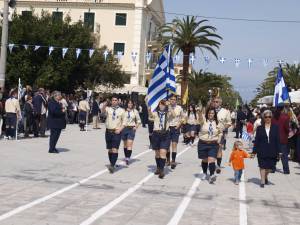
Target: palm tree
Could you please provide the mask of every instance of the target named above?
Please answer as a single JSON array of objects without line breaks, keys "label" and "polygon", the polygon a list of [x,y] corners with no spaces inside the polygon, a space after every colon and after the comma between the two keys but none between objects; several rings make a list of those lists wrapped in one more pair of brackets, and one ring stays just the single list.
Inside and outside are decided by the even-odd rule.
[{"label": "palm tree", "polygon": [[168,23],[161,27],[160,30],[162,42],[166,43],[172,41],[177,51],[181,51],[183,54],[183,67],[181,87],[181,96],[183,96],[186,90],[188,81],[189,57],[191,53],[195,53],[195,51],[198,47],[201,51],[207,50],[217,58],[217,54],[215,48],[219,48],[221,44],[217,40],[223,38],[215,33],[217,29],[213,26],[203,25],[205,23],[209,20],[203,20],[197,21],[197,18],[193,16],[186,16],[185,18],[181,19],[178,18],[174,19],[172,23]]},{"label": "palm tree", "polygon": [[[232,91],[232,85],[229,83],[230,79],[229,77],[219,75],[204,71],[205,70],[201,70],[198,72],[193,71],[192,73],[188,74],[187,78],[189,87],[189,93],[190,101],[197,103],[200,99],[200,101],[205,104],[208,101],[209,97],[209,90],[213,88],[218,88],[222,89],[222,92],[226,92],[226,94],[230,94]],[[177,77],[177,82],[182,82],[183,78],[184,78],[182,74]]]}]

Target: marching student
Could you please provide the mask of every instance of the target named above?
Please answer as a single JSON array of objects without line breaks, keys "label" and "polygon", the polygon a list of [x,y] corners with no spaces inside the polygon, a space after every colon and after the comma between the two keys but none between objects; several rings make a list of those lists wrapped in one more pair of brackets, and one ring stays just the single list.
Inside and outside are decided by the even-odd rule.
[{"label": "marching student", "polygon": [[163,179],[165,175],[164,173],[164,169],[166,161],[166,157],[167,151],[170,147],[170,134],[169,130],[170,118],[172,115],[172,111],[169,111],[167,105],[167,101],[165,100],[161,100],[157,108],[154,112],[149,111],[154,120],[154,127],[153,134],[151,140],[152,144],[152,148],[155,152],[155,157],[157,168],[158,169],[154,172],[157,176],[158,174],[160,179]]},{"label": "marching student", "polygon": [[229,166],[233,165],[232,166],[234,171],[234,180],[236,185],[238,185],[240,183],[244,168],[245,168],[244,163],[244,159],[246,158],[250,158],[250,154],[248,154],[245,150],[241,149],[243,148],[243,143],[240,141],[236,141],[234,144],[233,149],[230,156],[229,162]]},{"label": "marching student", "polygon": [[200,179],[205,180],[207,177],[207,170],[209,169],[210,174],[208,178],[210,184],[215,183],[216,179],[215,172],[216,168],[216,164],[215,164],[220,144],[223,131],[222,126],[219,122],[218,124],[217,114],[214,108],[208,108],[205,114],[205,118],[203,115],[199,116],[199,121],[201,125],[201,129],[199,134],[198,151],[198,158],[202,160],[201,164],[203,172],[203,177]]},{"label": "marching student", "polygon": [[85,127],[87,121],[87,117],[90,110],[89,102],[88,102],[87,98],[87,94],[85,93],[83,93],[82,99],[79,103],[78,109],[79,111],[79,123],[80,131],[84,131],[84,127]]},{"label": "marching student", "polygon": [[197,115],[196,106],[192,104],[192,105],[189,106],[187,114],[187,135],[188,141],[187,141],[189,144],[193,144],[195,139],[195,135],[197,131],[197,127],[198,121]]},{"label": "marching student", "polygon": [[18,96],[18,91],[16,90],[12,90],[10,94],[10,98],[7,99],[5,103],[6,121],[6,138],[9,139],[13,139],[15,136],[16,135],[17,123],[18,118],[21,116],[21,113],[19,101],[17,98]]},{"label": "marching student", "polygon": [[122,139],[124,143],[124,149],[125,161],[127,165],[129,165],[129,161],[132,153],[132,148],[135,137],[136,130],[137,130],[141,123],[141,119],[139,115],[139,113],[135,108],[134,104],[132,100],[129,100],[126,105],[125,108],[126,109],[124,113],[122,118],[124,130],[123,128],[122,133]]},{"label": "marching student", "polygon": [[113,96],[111,100],[111,106],[104,106],[104,111],[106,115],[106,123],[105,121],[106,128],[105,137],[106,143],[106,147],[108,151],[108,156],[110,163],[111,164],[107,167],[110,173],[114,173],[115,167],[118,157],[118,152],[121,140],[121,133],[123,129],[123,121],[124,109],[123,109],[119,106],[119,102],[117,96]]},{"label": "marching student", "polygon": [[222,150],[224,147],[224,145],[226,150],[226,141],[228,130],[231,125],[231,115],[229,110],[225,108],[222,107],[222,98],[220,97],[215,97],[213,100],[213,105],[217,113],[217,117],[218,121],[223,127],[223,132],[221,140],[221,144],[222,144],[218,150],[217,161],[217,167],[216,171],[218,174],[221,173],[221,167],[222,157],[223,153]]},{"label": "marching student", "polygon": [[[167,154],[167,166],[171,165],[171,169],[175,169],[177,167],[176,166],[177,146],[179,141],[180,131],[181,126],[183,122],[184,118],[183,110],[181,106],[177,105],[177,97],[176,95],[172,95],[169,100],[170,100],[170,103],[169,110],[173,111],[173,116],[170,117],[170,124],[169,129],[170,133],[171,145],[171,149],[169,147]],[[172,160],[171,162],[170,158],[171,156]],[[172,150],[172,153],[169,151]]]}]

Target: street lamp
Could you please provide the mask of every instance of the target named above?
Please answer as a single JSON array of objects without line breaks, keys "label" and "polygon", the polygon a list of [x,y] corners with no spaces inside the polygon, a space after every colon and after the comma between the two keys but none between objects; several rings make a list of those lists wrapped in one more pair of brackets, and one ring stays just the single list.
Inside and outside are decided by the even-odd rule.
[{"label": "street lamp", "polygon": [[1,47],[0,69],[0,98],[1,100],[4,91],[5,85],[5,80],[6,64],[7,54],[8,34],[8,23],[9,7],[14,8],[16,4],[16,0],[4,0],[3,16],[2,27]]}]

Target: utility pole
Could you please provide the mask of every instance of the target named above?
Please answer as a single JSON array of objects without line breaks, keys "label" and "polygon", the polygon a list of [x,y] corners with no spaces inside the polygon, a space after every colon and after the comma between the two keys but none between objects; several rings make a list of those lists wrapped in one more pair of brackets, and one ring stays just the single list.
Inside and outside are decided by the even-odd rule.
[{"label": "utility pole", "polygon": [[0,69],[0,97],[2,97],[4,91],[5,85],[5,81],[6,65],[7,55],[8,35],[8,25],[9,7],[13,8],[15,6],[16,2],[15,0],[3,0],[4,2],[3,14],[2,27],[1,47]]}]

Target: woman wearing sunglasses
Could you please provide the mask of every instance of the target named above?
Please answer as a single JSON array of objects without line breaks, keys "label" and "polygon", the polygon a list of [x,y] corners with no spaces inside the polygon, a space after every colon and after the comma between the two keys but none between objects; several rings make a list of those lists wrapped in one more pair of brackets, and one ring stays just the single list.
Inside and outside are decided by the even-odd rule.
[{"label": "woman wearing sunglasses", "polygon": [[269,110],[265,110],[262,115],[262,125],[257,128],[256,133],[255,141],[252,155],[257,155],[260,171],[261,181],[260,185],[263,189],[265,184],[267,185],[269,184],[268,175],[275,167],[279,155],[280,143],[279,130],[278,126],[272,123],[272,112]]}]

